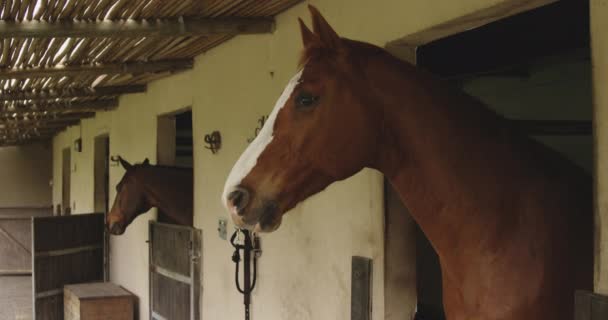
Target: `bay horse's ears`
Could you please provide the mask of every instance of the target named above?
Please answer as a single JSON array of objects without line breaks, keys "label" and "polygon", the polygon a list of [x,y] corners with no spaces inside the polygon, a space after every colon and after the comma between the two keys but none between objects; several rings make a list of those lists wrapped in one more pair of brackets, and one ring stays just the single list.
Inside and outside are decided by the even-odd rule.
[{"label": "bay horse's ears", "polygon": [[145,158],[145,159],[142,164],[145,165],[149,165],[150,163],[148,158]]},{"label": "bay horse's ears", "polygon": [[122,165],[125,170],[129,171],[133,166],[127,161],[120,156],[118,156],[119,161],[121,165]]},{"label": "bay horse's ears", "polygon": [[314,33],[318,36],[322,43],[324,45],[330,48],[336,49],[340,47],[342,43],[342,41],[338,34],[337,34],[321,14],[317,8],[311,5],[308,6],[311,13]]}]

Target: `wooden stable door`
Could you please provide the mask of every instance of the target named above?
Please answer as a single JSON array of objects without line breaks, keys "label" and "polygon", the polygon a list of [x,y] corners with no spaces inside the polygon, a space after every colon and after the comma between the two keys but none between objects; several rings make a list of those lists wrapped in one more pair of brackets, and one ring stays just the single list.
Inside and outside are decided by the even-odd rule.
[{"label": "wooden stable door", "polygon": [[201,248],[201,231],[188,227],[155,222],[150,222],[149,227],[150,272],[149,276],[150,286],[150,320],[200,320],[199,312]]},{"label": "wooden stable door", "polygon": [[31,228],[30,217],[4,217],[0,216],[0,276],[23,275],[27,275],[31,274]]},{"label": "wooden stable door", "polygon": [[100,213],[57,217],[36,217],[32,219],[32,249],[33,271],[32,284],[33,290],[34,320],[64,320],[63,291],[63,285],[71,284],[103,281],[104,270],[104,215]]}]

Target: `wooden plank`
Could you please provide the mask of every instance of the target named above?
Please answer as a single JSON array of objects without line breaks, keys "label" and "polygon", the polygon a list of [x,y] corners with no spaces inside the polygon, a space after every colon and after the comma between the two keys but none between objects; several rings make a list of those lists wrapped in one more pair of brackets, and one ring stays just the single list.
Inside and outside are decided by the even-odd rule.
[{"label": "wooden plank", "polygon": [[73,248],[67,248],[63,249],[46,251],[42,252],[37,252],[35,253],[35,257],[54,257],[59,256],[70,255],[82,252],[88,251],[99,250],[103,249],[103,245],[90,245],[86,246],[82,246]]},{"label": "wooden plank", "polygon": [[591,121],[581,120],[518,120],[513,119],[508,120],[513,127],[529,135],[544,136],[582,135],[591,135],[593,130],[593,126]]},{"label": "wooden plank", "polygon": [[36,298],[44,298],[53,296],[60,295],[63,293],[62,289],[52,289],[50,290],[37,293],[36,294]]},{"label": "wooden plank", "polygon": [[67,285],[63,288],[68,291],[79,299],[93,299],[97,298],[118,297],[130,297],[133,295],[121,287],[111,283],[107,282],[99,282],[95,283],[77,284]]},{"label": "wooden plank", "polygon": [[487,8],[482,9],[430,27],[404,37],[404,38],[389,43],[388,46],[398,46],[415,48],[420,45],[458,33],[467,30],[473,29],[490,23],[510,16],[556,2],[558,0],[533,0],[529,1],[515,0],[506,0]]},{"label": "wooden plank", "polygon": [[31,270],[4,270],[0,269],[0,277],[3,276],[31,276],[32,274]]},{"label": "wooden plank", "polygon": [[42,21],[20,22],[7,20],[0,24],[0,33],[6,38],[49,38],[53,37],[64,38],[114,38],[137,37],[178,37],[201,36],[220,34],[258,34],[271,33],[274,29],[274,18],[212,18],[186,17],[177,19],[124,20],[110,21],[106,20],[94,22],[88,21],[78,21],[69,19],[50,22]]},{"label": "wooden plank", "polygon": [[47,68],[21,69],[4,69],[0,70],[0,80],[23,79],[41,77],[59,77],[92,76],[106,74],[132,74],[136,75],[146,73],[150,73],[171,72],[187,70],[193,67],[193,59],[179,59],[177,60],[165,60],[146,62],[134,62],[98,65],[92,65],[70,66]]},{"label": "wooden plank", "polygon": [[[104,214],[86,214],[80,215],[53,217],[41,217],[32,219],[32,231],[33,243],[32,247],[33,265],[33,294],[35,298],[34,309],[36,320],[46,320],[63,319],[63,300],[62,289],[65,284],[90,282],[103,280],[103,272],[104,250],[101,250],[104,242]],[[46,254],[50,252],[62,254]],[[71,250],[78,247],[78,250]]]},{"label": "wooden plank", "polygon": [[151,315],[152,319],[155,320],[168,320],[168,319],[162,316],[155,312],[152,312]]},{"label": "wooden plank", "polygon": [[180,274],[164,268],[156,266],[152,266],[152,271],[170,279],[187,284],[191,284],[193,283],[191,278],[189,277],[184,276]]},{"label": "wooden plank", "polygon": [[6,102],[10,101],[31,100],[40,100],[59,99],[86,98],[107,96],[111,96],[134,93],[141,93],[146,91],[146,85],[127,85],[123,86],[112,86],[96,87],[78,88],[50,89],[46,89],[22,91],[3,92],[0,96],[0,100]]}]

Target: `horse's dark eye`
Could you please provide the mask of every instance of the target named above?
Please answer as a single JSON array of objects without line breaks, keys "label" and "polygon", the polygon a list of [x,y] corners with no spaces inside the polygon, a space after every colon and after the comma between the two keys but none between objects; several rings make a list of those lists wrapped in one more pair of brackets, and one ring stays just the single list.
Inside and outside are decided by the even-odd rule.
[{"label": "horse's dark eye", "polygon": [[295,98],[296,107],[301,108],[309,108],[315,106],[319,100],[319,97],[313,95],[307,92],[302,92]]}]

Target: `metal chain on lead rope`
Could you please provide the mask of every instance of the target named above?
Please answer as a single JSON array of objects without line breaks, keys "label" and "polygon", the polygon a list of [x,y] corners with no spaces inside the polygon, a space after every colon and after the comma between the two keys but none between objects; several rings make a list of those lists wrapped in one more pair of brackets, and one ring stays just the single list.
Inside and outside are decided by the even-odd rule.
[{"label": "metal chain on lead rope", "polygon": [[[248,230],[236,229],[230,239],[230,243],[235,249],[231,259],[235,264],[235,281],[237,289],[240,293],[244,295],[245,315],[245,320],[250,320],[250,304],[251,302],[250,295],[255,287],[257,278],[257,259],[259,256],[260,251],[255,236],[252,237],[252,233]],[[241,260],[240,250],[243,250],[244,275],[243,278],[244,282],[242,287],[240,284],[239,278],[239,267]],[[253,279],[251,282],[251,252],[254,251],[253,260]]]}]

